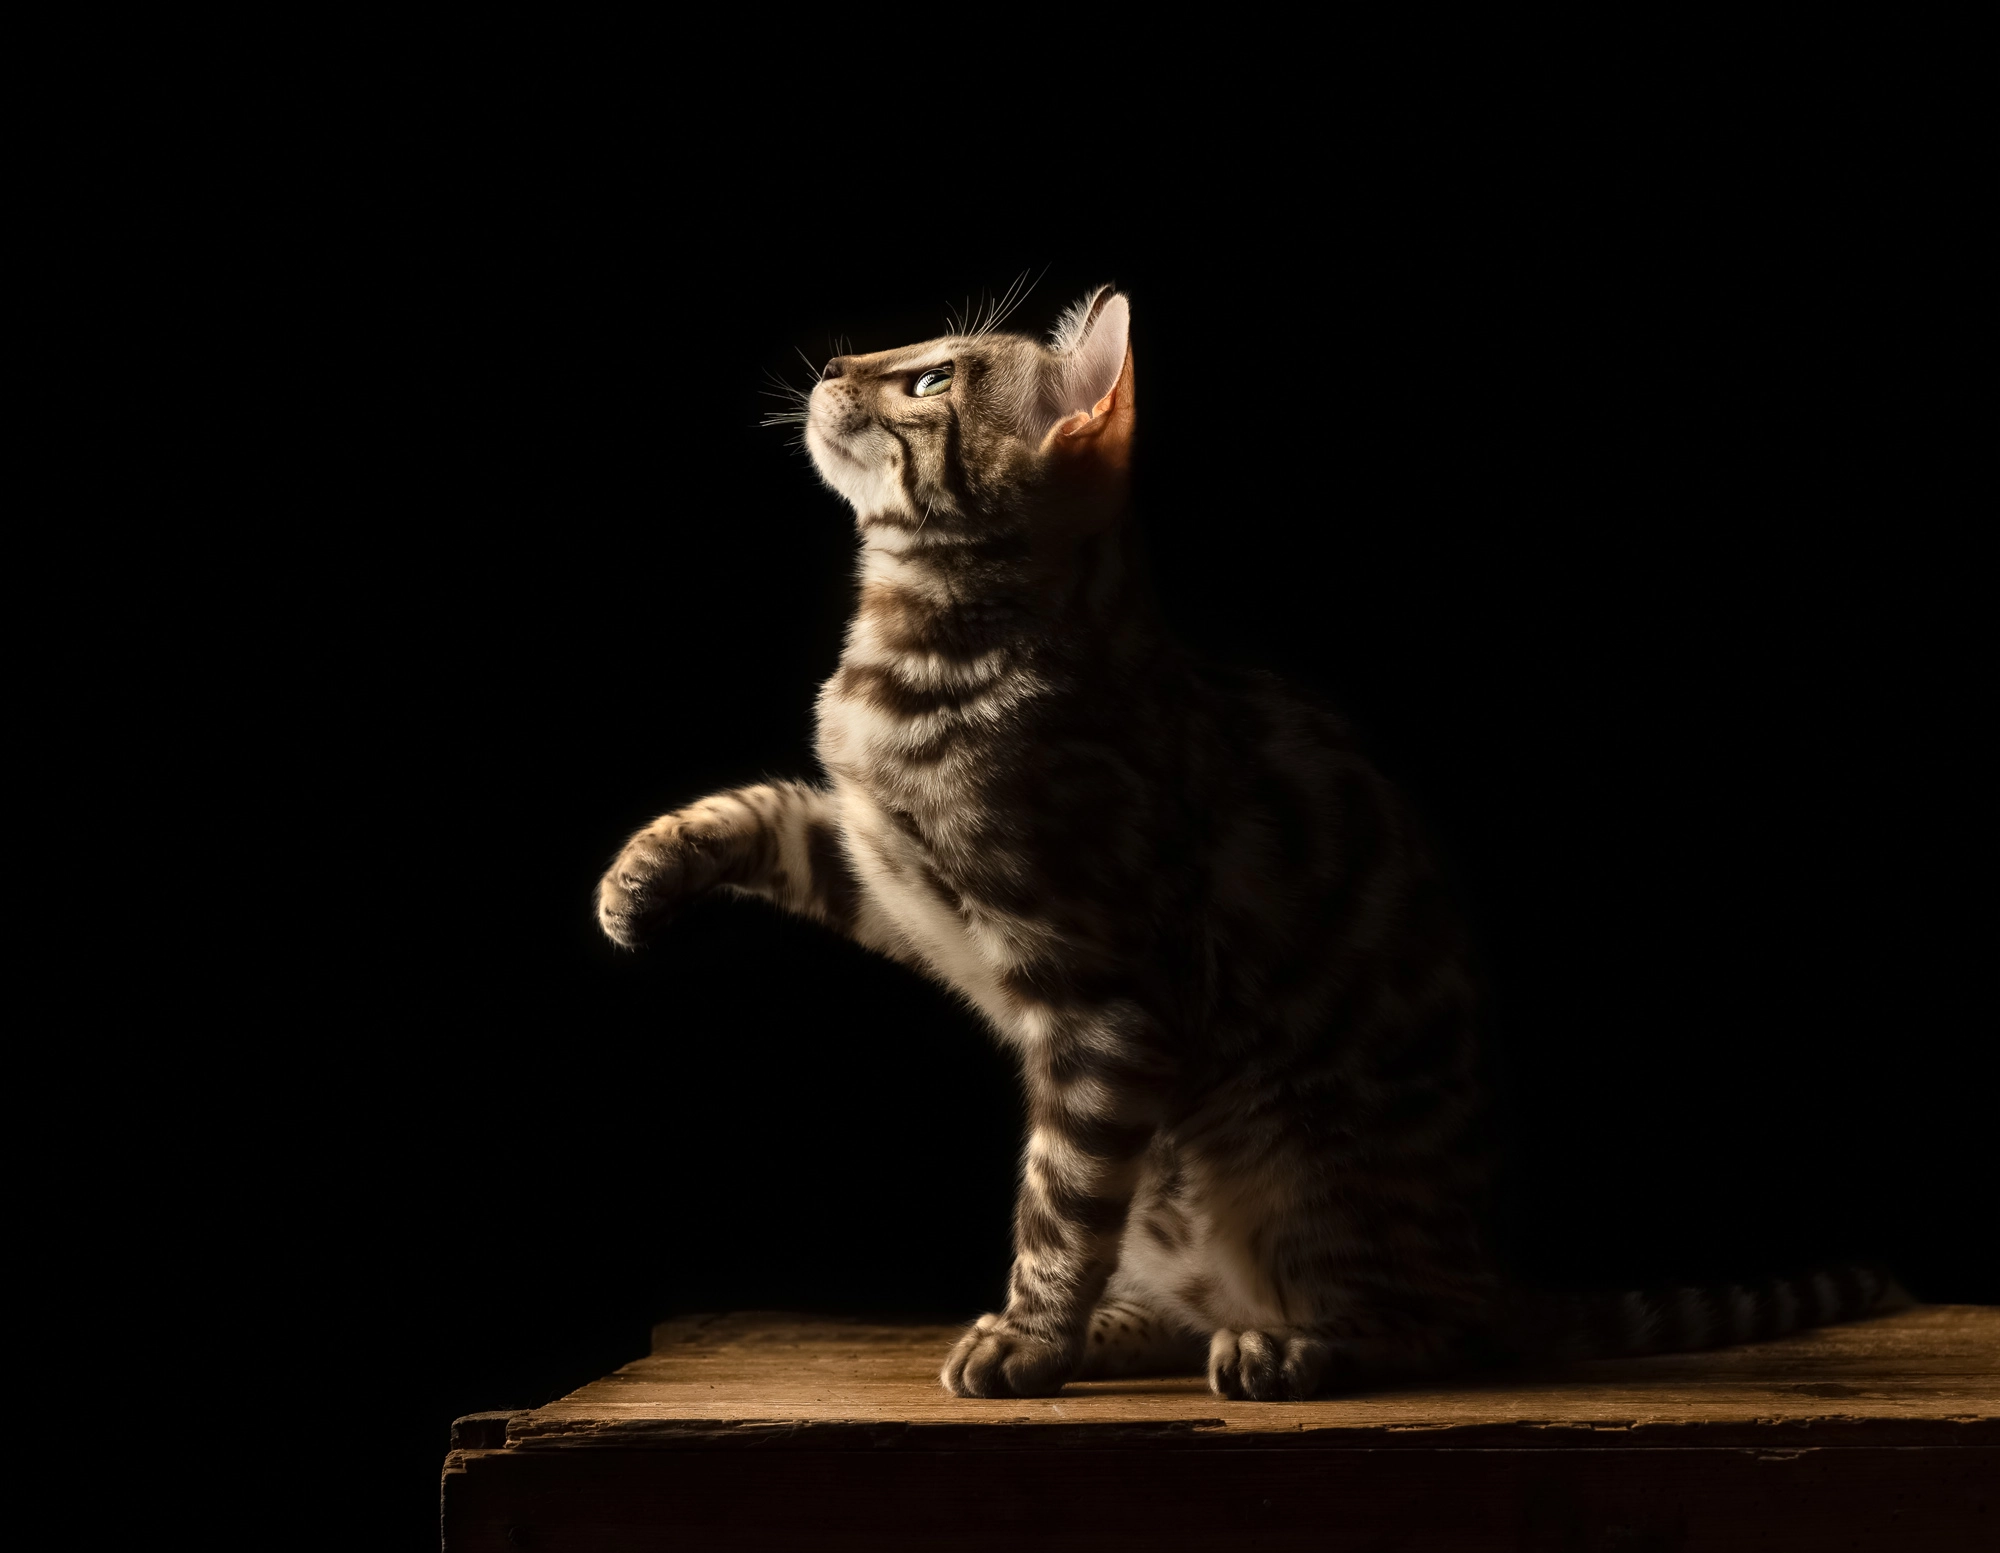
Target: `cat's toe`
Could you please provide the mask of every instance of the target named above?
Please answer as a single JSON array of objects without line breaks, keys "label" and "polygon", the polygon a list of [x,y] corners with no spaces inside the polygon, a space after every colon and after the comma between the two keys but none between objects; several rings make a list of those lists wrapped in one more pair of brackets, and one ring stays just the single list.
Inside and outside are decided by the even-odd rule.
[{"label": "cat's toe", "polygon": [[637,948],[657,933],[670,917],[680,891],[675,887],[680,871],[660,849],[633,844],[626,849],[599,882],[596,905],[600,926],[607,936],[625,948]]},{"label": "cat's toe", "polygon": [[1325,1373],[1328,1346],[1318,1339],[1294,1335],[1275,1335],[1253,1330],[1237,1332],[1219,1328],[1212,1337],[1208,1365],[1208,1382],[1216,1395],[1233,1400],[1299,1400],[1315,1394]]},{"label": "cat's toe", "polygon": [[627,949],[637,948],[646,940],[651,922],[643,904],[643,896],[628,883],[608,874],[600,882],[597,894],[597,915],[601,930],[615,943]]},{"label": "cat's toe", "polygon": [[1218,1396],[1233,1400],[1273,1400],[1278,1394],[1277,1382],[1282,1354],[1267,1335],[1256,1330],[1234,1331],[1219,1328],[1212,1337],[1208,1365],[1208,1377],[1211,1388]]},{"label": "cat's toe", "polygon": [[988,1398],[1050,1395],[1061,1389],[1075,1367],[1073,1358],[1060,1348],[1013,1328],[1003,1316],[985,1315],[958,1341],[940,1373],[941,1382],[954,1396]]},{"label": "cat's toe", "polygon": [[1283,1357],[1282,1341],[1260,1331],[1250,1330],[1238,1334],[1238,1379],[1243,1394],[1251,1400],[1266,1401],[1283,1399],[1284,1394],[1281,1377]]},{"label": "cat's toe", "polygon": [[1292,1335],[1285,1338],[1279,1372],[1279,1380],[1283,1395],[1291,1399],[1307,1399],[1319,1392],[1328,1377],[1332,1349],[1324,1340],[1310,1336]]},{"label": "cat's toe", "polygon": [[1212,1391],[1218,1396],[1226,1399],[1239,1400],[1243,1398],[1239,1377],[1239,1334],[1223,1327],[1212,1334],[1207,1365],[1207,1378]]}]

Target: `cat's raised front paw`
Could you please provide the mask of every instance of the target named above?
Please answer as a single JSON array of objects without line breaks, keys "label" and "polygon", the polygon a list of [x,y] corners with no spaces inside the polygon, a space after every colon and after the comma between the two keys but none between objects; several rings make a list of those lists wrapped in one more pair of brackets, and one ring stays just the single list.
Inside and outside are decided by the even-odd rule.
[{"label": "cat's raised front paw", "polygon": [[1018,1330],[1003,1315],[984,1315],[962,1337],[946,1361],[940,1377],[945,1388],[955,1396],[983,1398],[1054,1395],[1075,1371],[1076,1359],[1072,1352]]},{"label": "cat's raised front paw", "polygon": [[1308,1336],[1219,1329],[1212,1335],[1207,1370],[1210,1387],[1220,1397],[1235,1400],[1300,1400],[1311,1396],[1321,1387],[1331,1350],[1324,1340]]},{"label": "cat's raised front paw", "polygon": [[681,837],[657,823],[633,837],[601,879],[597,890],[597,912],[600,925],[608,937],[626,948],[636,948],[662,926],[688,894],[688,855]]}]

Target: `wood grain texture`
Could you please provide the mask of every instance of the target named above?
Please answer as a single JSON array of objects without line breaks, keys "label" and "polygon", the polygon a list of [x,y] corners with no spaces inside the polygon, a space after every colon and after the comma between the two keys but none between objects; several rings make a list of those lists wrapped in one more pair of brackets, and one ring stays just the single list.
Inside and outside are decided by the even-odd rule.
[{"label": "wood grain texture", "polygon": [[1566,1443],[1761,1445],[1778,1441],[1894,1445],[2000,1443],[2000,1307],[1923,1307],[1889,1316],[1737,1348],[1578,1365],[1554,1376],[1508,1373],[1293,1403],[1228,1402],[1214,1396],[1198,1376],[1073,1383],[1054,1399],[981,1401],[947,1396],[936,1371],[959,1328],[884,1325],[767,1313],[690,1318],[656,1327],[652,1354],[548,1406],[515,1416],[505,1431],[510,1449],[538,1449],[590,1445],[712,1449],[736,1445],[985,1449],[1117,1447],[1152,1441],[1220,1448],[1479,1445],[1536,1448]]},{"label": "wood grain texture", "polygon": [[1169,1448],[1090,1451],[593,1450],[462,1453],[448,1468],[445,1497],[446,1553],[518,1553],[522,1548],[588,1553],[649,1549],[952,1550],[956,1553],[1310,1549],[1315,1553],[1716,1553],[1970,1552],[1991,1546],[2000,1448],[1758,1450],[1696,1449],[1211,1451]]},{"label": "wood grain texture", "polygon": [[462,1419],[444,1469],[441,1511],[447,1553],[678,1548],[956,1549],[1313,1548],[1329,1553],[1510,1549],[1618,1553],[1751,1549],[1973,1549],[2000,1543],[2000,1308],[1932,1307],[1743,1348],[1583,1365],[1557,1375],[1504,1375],[1296,1403],[1222,1403],[1196,1377],[1080,1384],[1040,1402],[954,1400],[938,1386],[935,1369],[956,1330],[756,1313],[679,1320],[656,1328],[653,1354],[542,1409]]}]

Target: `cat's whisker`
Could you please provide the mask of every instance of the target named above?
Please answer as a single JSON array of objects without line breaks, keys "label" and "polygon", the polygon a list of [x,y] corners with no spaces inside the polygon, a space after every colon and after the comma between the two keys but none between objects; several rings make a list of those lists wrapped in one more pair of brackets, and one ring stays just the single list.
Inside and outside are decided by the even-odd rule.
[{"label": "cat's whisker", "polygon": [[1010,317],[1032,294],[1046,275],[1050,265],[1046,263],[1042,272],[1015,296],[1016,291],[1029,272],[1024,269],[1009,288],[1008,295],[1009,300],[1005,300],[1001,310],[992,322],[991,327],[996,329]]},{"label": "cat's whisker", "polygon": [[995,309],[993,299],[982,293],[979,314],[975,321],[971,336],[976,339],[984,339],[990,332]]},{"label": "cat's whisker", "polygon": [[810,392],[789,383],[774,373],[766,373],[766,386],[759,391],[770,396],[785,398],[800,406],[806,405],[810,399]]},{"label": "cat's whisker", "polygon": [[[1038,275],[1034,283],[1024,286],[1029,272],[1023,269],[997,298],[983,299],[979,314],[965,331],[974,339],[983,339],[994,333],[1031,293],[1042,277]],[[1045,265],[1042,275],[1046,274],[1048,266]]]}]

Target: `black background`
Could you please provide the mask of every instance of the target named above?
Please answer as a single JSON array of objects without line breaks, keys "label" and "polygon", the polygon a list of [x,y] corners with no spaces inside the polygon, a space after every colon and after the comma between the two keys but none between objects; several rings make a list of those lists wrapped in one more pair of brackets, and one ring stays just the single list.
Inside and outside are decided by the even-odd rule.
[{"label": "black background", "polygon": [[631,827],[720,785],[811,772],[811,698],[835,662],[851,594],[852,520],[767,412],[845,337],[863,351],[942,333],[945,309],[1039,273],[1017,325],[1038,331],[1091,283],[1115,279],[1134,303],[1142,510],[1169,619],[1215,656],[1279,668],[1344,708],[1440,833],[1482,940],[1518,1153],[1517,1258],[1532,1277],[1581,1285],[1749,1275],[1841,1255],[1883,1259],[1930,1300],[1997,1300],[1975,1058],[1991,1027],[1967,969],[1986,957],[1991,915],[1965,898],[1989,839],[1976,804],[1963,529],[1981,517],[1954,477],[1976,413],[1951,376],[1970,301],[1956,197],[1926,171],[1927,124],[1838,100],[1723,120],[1707,97],[1606,121],[1544,113],[1427,127],[1422,116],[1261,134],[1214,125],[1043,155],[984,148],[921,164],[819,140],[733,150],[618,109],[408,88],[332,106],[228,270],[246,390],[261,585],[235,618],[220,796],[261,817],[246,870],[289,883],[238,908],[273,940],[233,963],[267,1036],[271,1109],[232,1148],[228,1226],[256,1225],[271,1250],[251,1293],[324,1333],[345,1395],[366,1406],[388,1525],[426,1537],[450,1417],[545,1401],[644,1351],[649,1321],[695,1309],[774,1307],[972,1316],[1001,1297],[1020,1116],[1012,1069],[966,1011],[908,973],[750,903],[702,905],[650,953],[615,953],[593,926],[591,886]]}]

